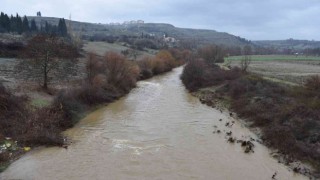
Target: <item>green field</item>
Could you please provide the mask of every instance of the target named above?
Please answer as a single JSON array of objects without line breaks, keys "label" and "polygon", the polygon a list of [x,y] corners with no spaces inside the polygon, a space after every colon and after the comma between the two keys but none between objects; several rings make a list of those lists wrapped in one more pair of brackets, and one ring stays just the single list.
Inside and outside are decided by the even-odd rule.
[{"label": "green field", "polygon": [[[252,60],[255,61],[289,61],[293,60],[300,61],[320,61],[320,57],[314,56],[306,56],[302,55],[298,56],[290,55],[252,55]],[[225,60],[230,61],[236,61],[241,60],[243,56],[231,56],[226,58],[225,59]]]},{"label": "green field", "polygon": [[50,105],[50,102],[47,100],[39,98],[35,99],[34,98],[31,102],[31,104],[32,106],[40,108],[45,107]]}]

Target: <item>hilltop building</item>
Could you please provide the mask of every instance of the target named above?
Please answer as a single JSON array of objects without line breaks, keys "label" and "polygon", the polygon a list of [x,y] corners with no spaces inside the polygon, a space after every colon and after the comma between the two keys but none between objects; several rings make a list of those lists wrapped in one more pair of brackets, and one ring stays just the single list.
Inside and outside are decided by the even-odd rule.
[{"label": "hilltop building", "polygon": [[178,41],[174,38],[172,37],[166,37],[166,35],[163,36],[164,39],[163,40],[167,43],[174,43]]},{"label": "hilltop building", "polygon": [[142,20],[133,20],[129,21],[125,21],[122,23],[116,23],[114,22],[108,24],[110,25],[125,25],[140,24],[144,24],[144,21]]}]

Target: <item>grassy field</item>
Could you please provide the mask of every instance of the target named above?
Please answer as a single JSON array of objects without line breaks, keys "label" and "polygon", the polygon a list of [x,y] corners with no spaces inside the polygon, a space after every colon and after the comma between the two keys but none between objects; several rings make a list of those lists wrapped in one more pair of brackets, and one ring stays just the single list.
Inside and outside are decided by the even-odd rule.
[{"label": "grassy field", "polygon": [[[125,46],[120,43],[116,43],[98,42],[86,42],[84,45],[83,49],[87,52],[92,52],[97,53],[97,54],[102,56],[107,52],[113,51],[114,52],[120,53],[125,50],[130,49],[130,48]],[[159,51],[148,49],[144,50],[146,51],[137,51],[138,54],[137,59],[140,57],[147,56],[153,56]]]},{"label": "grassy field", "polygon": [[[308,56],[309,57],[304,56],[300,56],[280,55],[252,55],[252,61],[249,66],[249,71],[254,73],[261,74],[264,78],[278,82],[282,82],[286,84],[292,84],[299,85],[303,84],[308,77],[314,75],[320,75],[320,57]],[[233,66],[241,67],[240,62],[242,56],[233,56],[225,59],[225,64]]]},{"label": "grassy field", "polygon": [[[253,61],[289,61],[293,60],[298,61],[320,61],[320,57],[314,56],[307,56],[301,55],[297,56],[293,55],[253,55],[252,58]],[[226,60],[233,61],[237,61],[241,60],[243,56],[231,56],[224,59]]]}]

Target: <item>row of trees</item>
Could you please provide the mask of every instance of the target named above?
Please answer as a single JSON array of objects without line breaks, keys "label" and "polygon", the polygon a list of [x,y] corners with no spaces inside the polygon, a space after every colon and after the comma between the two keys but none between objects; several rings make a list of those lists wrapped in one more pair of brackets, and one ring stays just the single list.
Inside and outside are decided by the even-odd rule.
[{"label": "row of trees", "polygon": [[[261,55],[279,54],[282,55],[293,55],[297,53],[307,55],[316,56],[320,56],[320,48],[308,48],[304,49],[286,48],[278,48],[271,46],[272,47],[267,47],[255,46],[252,51],[254,53],[252,54]],[[231,48],[230,55],[234,56],[235,55],[242,55],[240,54],[239,53],[239,47],[237,48]]]},{"label": "row of trees", "polygon": [[9,32],[21,34],[24,33],[38,33],[38,32],[50,34],[54,34],[65,37],[68,35],[66,23],[64,19],[59,19],[59,21],[58,25],[53,25],[49,24],[46,20],[44,25],[42,24],[41,24],[39,29],[36,22],[33,18],[29,23],[28,17],[24,16],[23,18],[17,14],[16,15],[16,16],[11,15],[10,17],[6,14],[2,12],[1,11],[0,20],[0,33]]},{"label": "row of trees", "polygon": [[224,58],[226,53],[225,53],[224,49],[220,46],[214,45],[208,45],[201,48],[199,48],[197,53],[200,58],[204,59],[207,63],[208,65],[212,65],[216,63],[220,63],[224,62]]},{"label": "row of trees", "polygon": [[303,54],[305,54],[306,56],[310,56],[308,55],[313,56],[320,56],[320,48],[310,48],[303,50]]},{"label": "row of trees", "polygon": [[251,62],[251,55],[253,54],[251,46],[247,45],[242,48],[240,47],[226,48],[222,46],[214,45],[208,45],[198,49],[197,54],[197,56],[205,61],[207,65],[212,65],[213,67],[215,63],[223,63],[224,61],[224,57],[230,54],[230,50],[231,51],[234,53],[236,51],[240,51],[236,53],[240,53],[237,55],[243,55],[243,57],[241,61],[241,68],[243,72],[247,71],[247,69]]},{"label": "row of trees", "polygon": [[[274,54],[287,55],[293,55],[297,53],[306,55],[306,56],[310,55],[311,56],[320,56],[320,48],[312,48],[302,49],[284,48],[280,49],[275,47],[271,47],[253,46],[251,52],[252,54],[259,55],[270,55]],[[239,46],[221,46],[227,56],[237,56],[244,55],[243,52],[243,47]]]},{"label": "row of trees", "polygon": [[35,20],[32,20],[30,23],[25,15],[22,19],[17,13],[16,16],[11,15],[10,17],[2,12],[1,11],[0,20],[0,32],[15,32],[19,34],[21,34],[25,32],[35,32],[38,30]]},{"label": "row of trees", "polygon": [[68,32],[65,20],[63,19],[59,19],[59,21],[58,26],[50,24],[46,21],[45,20],[45,24],[44,27],[41,23],[40,28],[39,32],[42,33],[61,36],[63,37],[67,37],[68,36]]}]

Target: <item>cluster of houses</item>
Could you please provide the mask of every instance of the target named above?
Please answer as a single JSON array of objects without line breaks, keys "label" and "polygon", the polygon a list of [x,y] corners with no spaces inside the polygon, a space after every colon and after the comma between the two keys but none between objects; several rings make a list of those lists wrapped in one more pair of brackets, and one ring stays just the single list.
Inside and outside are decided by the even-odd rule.
[{"label": "cluster of houses", "polygon": [[142,20],[133,20],[129,21],[125,21],[122,23],[109,23],[109,25],[124,25],[139,24],[144,24],[144,21]]}]

